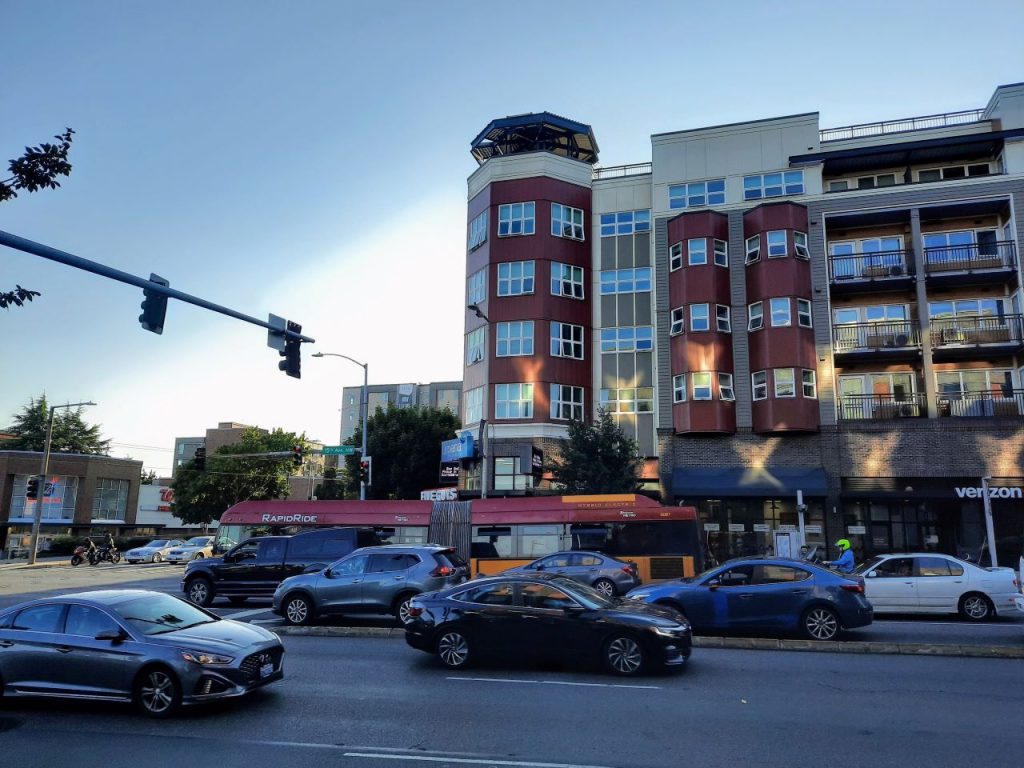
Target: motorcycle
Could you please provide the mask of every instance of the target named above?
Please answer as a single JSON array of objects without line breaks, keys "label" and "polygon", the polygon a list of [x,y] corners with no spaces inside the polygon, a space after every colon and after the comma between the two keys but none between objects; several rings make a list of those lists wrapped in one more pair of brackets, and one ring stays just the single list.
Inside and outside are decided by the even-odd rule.
[{"label": "motorcycle", "polygon": [[109,546],[105,545],[98,549],[96,553],[96,562],[90,560],[90,564],[94,565],[98,562],[108,562],[115,564],[119,562],[122,556],[116,546]]},{"label": "motorcycle", "polygon": [[74,551],[70,563],[73,566],[77,566],[88,559],[90,565],[95,565],[97,560],[97,551],[95,545],[91,540],[87,540],[86,544],[79,545]]}]

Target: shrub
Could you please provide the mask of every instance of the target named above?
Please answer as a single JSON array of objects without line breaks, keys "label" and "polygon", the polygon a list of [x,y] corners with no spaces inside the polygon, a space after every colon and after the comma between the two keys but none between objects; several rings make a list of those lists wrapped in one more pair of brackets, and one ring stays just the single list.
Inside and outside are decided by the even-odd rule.
[{"label": "shrub", "polygon": [[50,540],[49,552],[56,555],[71,555],[75,549],[82,541],[82,537],[66,536],[56,536]]}]

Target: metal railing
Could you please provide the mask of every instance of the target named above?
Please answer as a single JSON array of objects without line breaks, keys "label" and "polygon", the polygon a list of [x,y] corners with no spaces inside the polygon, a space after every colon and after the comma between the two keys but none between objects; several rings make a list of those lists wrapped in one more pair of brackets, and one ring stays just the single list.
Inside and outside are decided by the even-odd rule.
[{"label": "metal railing", "polygon": [[1014,240],[1007,240],[980,244],[925,247],[925,263],[927,275],[970,270],[995,269],[1013,269],[1016,265],[1016,252]]},{"label": "metal railing", "polygon": [[961,111],[854,125],[820,130],[819,135],[821,143],[835,141],[954,126],[969,124],[982,121],[984,109],[974,109]]},{"label": "metal railing", "polygon": [[1020,417],[1024,412],[1024,390],[1016,390],[1000,387],[995,391],[986,390],[980,391],[963,391],[951,393],[940,393],[937,398],[939,417],[980,417],[987,418],[1010,417]]},{"label": "metal railing", "polygon": [[592,170],[592,176],[593,180],[602,179],[615,178],[647,174],[652,173],[652,162],[639,163],[626,165],[603,167],[594,167]]},{"label": "metal railing", "polygon": [[931,345],[937,348],[954,346],[1021,343],[1024,338],[1024,315],[1014,315],[941,318],[929,321]]},{"label": "metal railing", "polygon": [[873,280],[906,277],[914,274],[914,260],[912,251],[904,250],[895,250],[866,254],[829,256],[830,275],[833,283],[849,280]]},{"label": "metal railing", "polygon": [[901,349],[917,347],[921,344],[919,329],[910,321],[888,321],[833,325],[833,348],[836,353],[893,349]]},{"label": "metal railing", "polygon": [[892,394],[884,395],[873,394],[855,395],[842,395],[837,402],[837,413],[839,420],[847,421],[854,420],[884,420],[900,418],[919,418],[927,416],[927,399],[924,393],[911,393],[897,396]]}]

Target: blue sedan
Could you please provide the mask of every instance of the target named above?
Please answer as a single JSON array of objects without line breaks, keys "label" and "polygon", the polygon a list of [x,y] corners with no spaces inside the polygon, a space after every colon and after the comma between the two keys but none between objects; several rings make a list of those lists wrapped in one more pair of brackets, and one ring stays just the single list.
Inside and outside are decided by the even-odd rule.
[{"label": "blue sedan", "polygon": [[782,558],[744,558],[730,561],[694,577],[638,587],[627,594],[626,598],[672,607],[684,614],[696,633],[720,630],[763,630],[796,631],[813,640],[833,640],[842,630],[865,626],[872,622],[873,610],[864,593],[864,580],[858,576],[842,574],[804,562]]}]

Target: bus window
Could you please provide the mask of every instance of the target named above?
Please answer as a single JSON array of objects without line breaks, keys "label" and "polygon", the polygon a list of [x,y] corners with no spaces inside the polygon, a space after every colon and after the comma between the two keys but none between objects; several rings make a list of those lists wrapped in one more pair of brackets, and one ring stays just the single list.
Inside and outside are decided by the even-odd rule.
[{"label": "bus window", "polygon": [[519,555],[523,557],[536,558],[559,551],[561,543],[560,535],[562,531],[562,525],[524,525],[518,526],[519,538]]},{"label": "bus window", "polygon": [[571,550],[596,551],[605,551],[609,545],[611,534],[609,526],[602,524],[582,524],[570,526]]},{"label": "bus window", "polygon": [[693,545],[689,540],[693,525],[679,521],[674,522],[640,523],[616,523],[611,525],[611,540],[604,551],[611,555],[655,555],[684,553],[693,551]]},{"label": "bus window", "polygon": [[[512,530],[510,526],[494,527],[481,527],[474,527],[472,542],[475,545],[491,545],[496,553],[495,557],[511,557],[513,553],[513,545]],[[482,550],[482,547],[474,547],[474,549]]]}]

